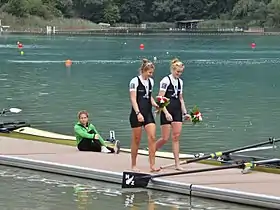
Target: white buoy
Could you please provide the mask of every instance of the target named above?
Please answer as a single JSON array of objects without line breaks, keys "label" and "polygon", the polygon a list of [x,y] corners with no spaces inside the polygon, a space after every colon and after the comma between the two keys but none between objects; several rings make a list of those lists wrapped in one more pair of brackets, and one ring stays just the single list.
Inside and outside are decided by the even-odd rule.
[{"label": "white buoy", "polygon": [[152,58],[155,60],[153,61],[157,61],[157,57]]},{"label": "white buoy", "polygon": [[166,54],[169,54],[169,52],[166,52]]}]

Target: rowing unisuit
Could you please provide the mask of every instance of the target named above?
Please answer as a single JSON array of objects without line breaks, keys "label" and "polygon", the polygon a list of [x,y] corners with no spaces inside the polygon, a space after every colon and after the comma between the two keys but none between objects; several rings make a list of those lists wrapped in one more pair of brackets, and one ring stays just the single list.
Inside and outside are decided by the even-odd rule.
[{"label": "rowing unisuit", "polygon": [[[162,79],[160,83],[160,89],[161,91],[165,91],[165,97],[169,98],[170,100],[170,104],[166,107],[168,111],[172,116],[173,120],[173,122],[182,122],[182,112],[180,98],[179,99],[180,94],[182,94],[183,87],[183,83],[182,79],[178,78],[174,78],[172,74],[170,74]],[[166,124],[170,124],[171,122],[167,120],[165,115],[162,111],[161,114],[161,125]]]},{"label": "rowing unisuit", "polygon": [[136,98],[140,113],[144,116],[144,122],[138,122],[137,116],[139,113],[136,113],[134,109],[132,107],[131,111],[130,118],[130,123],[132,128],[142,126],[144,126],[150,123],[155,123],[155,121],[152,112],[151,96],[154,84],[154,80],[151,78],[145,79],[140,75],[141,76],[134,77],[130,82],[130,91],[136,91]]}]

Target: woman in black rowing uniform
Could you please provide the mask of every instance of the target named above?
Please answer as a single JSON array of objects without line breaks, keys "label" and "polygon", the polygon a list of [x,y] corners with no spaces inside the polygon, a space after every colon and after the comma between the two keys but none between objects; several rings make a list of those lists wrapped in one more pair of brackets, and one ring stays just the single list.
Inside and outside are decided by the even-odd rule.
[{"label": "woman in black rowing uniform", "polygon": [[180,146],[179,143],[179,139],[181,134],[183,118],[189,119],[190,117],[187,112],[183,96],[183,81],[179,78],[183,72],[184,68],[184,64],[177,59],[173,59],[171,63],[170,70],[171,70],[171,74],[165,77],[161,80],[160,85],[159,95],[164,96],[170,99],[170,103],[161,113],[160,119],[161,127],[161,137],[156,143],[156,151],[160,148],[169,140],[171,128],[172,128],[172,145],[175,162],[175,170],[183,170],[180,165],[179,154],[179,150]]},{"label": "woman in black rowing uniform", "polygon": [[146,59],[144,59],[140,68],[140,76],[135,77],[131,80],[129,85],[130,93],[130,98],[132,107],[129,119],[132,130],[131,153],[131,166],[133,171],[140,171],[136,166],[137,155],[142,135],[142,128],[143,126],[147,134],[149,151],[149,155],[150,171],[153,172],[159,171],[160,169],[155,167],[155,153],[156,131],[156,127],[152,109],[153,106],[159,108],[152,96],[152,92],[154,84],[154,80],[152,78],[155,68],[154,64]]}]

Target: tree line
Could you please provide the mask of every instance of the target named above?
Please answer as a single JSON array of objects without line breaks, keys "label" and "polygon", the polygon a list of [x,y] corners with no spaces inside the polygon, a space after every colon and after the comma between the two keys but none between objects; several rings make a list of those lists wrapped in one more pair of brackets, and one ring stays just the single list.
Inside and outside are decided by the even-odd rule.
[{"label": "tree line", "polygon": [[6,12],[18,17],[24,17],[32,15],[42,17],[45,19],[52,19],[57,17],[76,18],[81,18],[89,20],[96,23],[103,22],[112,24],[120,22],[137,24],[145,22],[173,22],[179,20],[191,19],[218,20],[229,20],[233,21],[238,20],[247,25],[251,26],[272,27],[276,27],[280,26],[280,0],[0,0],[0,7],[2,12]]}]

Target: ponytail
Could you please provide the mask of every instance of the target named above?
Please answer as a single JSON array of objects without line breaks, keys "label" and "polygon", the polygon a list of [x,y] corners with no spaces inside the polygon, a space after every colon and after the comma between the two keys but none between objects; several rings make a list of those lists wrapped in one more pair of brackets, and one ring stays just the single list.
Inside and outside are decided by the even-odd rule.
[{"label": "ponytail", "polygon": [[155,69],[154,64],[150,61],[148,59],[144,58],[142,61],[142,63],[139,69],[139,74],[141,74],[146,71],[146,70],[150,68]]},{"label": "ponytail", "polygon": [[175,58],[171,61],[170,68],[171,74],[173,70],[179,67],[180,67],[184,68],[184,64],[177,58]]}]

